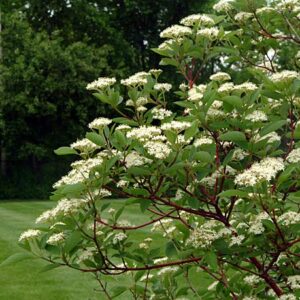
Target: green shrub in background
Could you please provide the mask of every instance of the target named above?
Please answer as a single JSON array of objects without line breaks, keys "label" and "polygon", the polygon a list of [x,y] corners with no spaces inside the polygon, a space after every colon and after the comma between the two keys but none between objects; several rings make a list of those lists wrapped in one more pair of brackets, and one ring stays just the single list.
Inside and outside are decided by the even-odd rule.
[{"label": "green shrub in background", "polygon": [[[58,155],[75,154],[80,159],[72,163],[72,170],[56,183],[52,198],[59,201],[55,208],[45,212],[37,219],[37,223],[47,225],[24,232],[19,239],[21,246],[49,262],[49,269],[64,266],[93,274],[106,298],[116,298],[128,289],[132,294],[132,299],[300,299],[299,242],[300,129],[299,122],[300,95],[299,60],[299,31],[300,7],[296,0],[273,1],[269,5],[264,1],[238,1],[222,0],[214,6],[216,15],[191,15],[161,32],[160,36],[166,40],[154,51],[162,56],[161,65],[173,65],[177,73],[181,74],[183,82],[178,88],[159,81],[161,69],[138,73],[120,82],[128,89],[126,95],[121,93],[115,78],[100,78],[88,85],[97,99],[115,109],[121,116],[112,120],[102,116],[90,123],[86,138],[55,150]],[[148,221],[132,224],[124,218],[128,209],[138,205]],[[124,285],[111,289],[104,280],[108,276],[125,276]],[[124,206],[116,212],[105,199],[113,194],[120,196]],[[202,71],[211,60],[220,61],[211,78],[203,78]],[[181,100],[174,103],[183,109],[175,114],[167,106],[173,90]],[[148,235],[137,233],[143,228],[152,228]]]}]

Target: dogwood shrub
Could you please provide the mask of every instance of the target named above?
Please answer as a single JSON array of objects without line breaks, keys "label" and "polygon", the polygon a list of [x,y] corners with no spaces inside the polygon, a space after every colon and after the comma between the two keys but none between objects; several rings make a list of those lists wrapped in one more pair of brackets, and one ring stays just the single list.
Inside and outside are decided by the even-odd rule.
[{"label": "dogwood shrub", "polygon": [[[102,116],[91,122],[86,137],[56,151],[60,155],[74,154],[78,157],[69,173],[56,183],[52,198],[59,201],[57,206],[43,213],[36,221],[41,227],[24,232],[20,238],[20,245],[52,264],[48,268],[64,266],[94,275],[105,298],[113,299],[124,293],[133,299],[300,299],[300,124],[299,120],[300,104],[300,51],[300,3],[296,0],[266,1],[238,1],[222,0],[214,5],[215,15],[196,14],[184,18],[181,22],[162,31],[160,35],[164,40],[154,51],[162,56],[161,65],[172,65],[183,81],[178,87],[160,81],[161,70],[154,69],[137,73],[119,82],[114,78],[100,78],[86,86],[99,100],[115,109],[120,116],[112,120]],[[126,220],[127,212],[134,209],[142,214],[135,220]],[[106,277],[118,278],[118,286],[110,287]],[[214,72],[210,77],[204,76],[209,68]],[[176,113],[169,108],[178,105]],[[117,201],[119,210],[114,208]]]}]

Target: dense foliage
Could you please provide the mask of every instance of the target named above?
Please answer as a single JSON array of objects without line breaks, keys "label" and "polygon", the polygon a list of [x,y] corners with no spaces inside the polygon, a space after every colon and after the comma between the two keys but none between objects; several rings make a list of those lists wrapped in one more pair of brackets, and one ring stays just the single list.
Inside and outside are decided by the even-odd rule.
[{"label": "dense foliage", "polygon": [[[55,208],[45,212],[37,219],[37,223],[48,225],[37,229],[30,229],[21,235],[20,244],[36,255],[52,263],[52,267],[66,266],[94,275],[106,297],[111,300],[129,289],[133,299],[267,299],[295,300],[300,298],[299,202],[300,198],[300,122],[299,29],[300,7],[296,0],[275,1],[268,5],[263,1],[256,1],[250,5],[247,1],[220,0],[214,7],[216,15],[192,15],[181,20],[181,25],[174,25],[161,32],[160,37],[168,39],[154,50],[162,56],[162,63],[176,67],[184,81],[178,89],[160,81],[161,70],[152,69],[148,72],[140,72],[120,82],[128,91],[123,97],[115,78],[100,78],[87,86],[101,102],[108,104],[121,115],[117,119],[98,118],[91,122],[85,139],[76,141],[69,147],[61,147],[55,151],[61,155],[74,154],[81,158],[72,164],[72,170],[54,185],[56,190],[52,197],[59,202]],[[130,207],[138,205],[147,220],[141,224],[133,224],[123,219]],[[218,60],[224,69],[230,65],[227,73],[216,68],[214,73],[203,85],[202,71],[211,59]],[[105,276],[125,276],[124,285],[112,290],[105,283]],[[175,102],[183,111],[174,113],[167,107],[172,88],[182,100]],[[114,193],[125,205],[117,212],[110,207],[112,201],[103,201]],[[152,235],[135,235],[143,228],[151,227]],[[191,276],[197,276],[197,284],[192,283]]]},{"label": "dense foliage", "polygon": [[[84,125],[100,114],[112,115],[111,109],[98,104],[85,90],[86,84],[94,78],[106,74],[123,78],[131,70],[138,70],[143,66],[156,65],[156,60],[149,54],[151,45],[142,40],[144,33],[148,40],[163,27],[168,26],[171,21],[170,14],[176,20],[193,9],[191,4],[182,5],[180,1],[164,1],[156,6],[144,1],[89,1],[77,0],[63,1],[9,0],[0,2],[2,28],[1,43],[2,56],[0,66],[1,77],[0,102],[0,129],[2,172],[0,187],[1,193],[0,198],[46,198],[51,189],[51,183],[62,175],[66,168],[64,162],[55,163],[53,149],[62,144],[67,143],[84,134]],[[37,173],[41,174],[38,178],[31,175]],[[20,173],[25,175],[20,177]]]}]

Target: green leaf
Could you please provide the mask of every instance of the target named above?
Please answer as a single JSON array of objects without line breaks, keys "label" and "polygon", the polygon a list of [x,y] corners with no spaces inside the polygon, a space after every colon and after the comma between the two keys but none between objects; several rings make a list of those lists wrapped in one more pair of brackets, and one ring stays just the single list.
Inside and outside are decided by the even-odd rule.
[{"label": "green leaf", "polygon": [[205,259],[208,264],[213,271],[216,271],[218,267],[218,261],[216,253],[212,252],[208,252],[210,253],[207,253]]},{"label": "green leaf", "polygon": [[123,212],[125,208],[125,206],[122,207],[116,212],[115,217],[115,221],[117,221]]},{"label": "green leaf", "polygon": [[119,296],[124,293],[127,289],[126,287],[122,286],[116,286],[118,287],[114,287],[111,289],[112,293],[111,298],[113,299]]},{"label": "green leaf", "polygon": [[60,155],[66,155],[77,154],[77,151],[74,149],[70,147],[61,147],[55,150],[54,151],[55,154]]},{"label": "green leaf", "polygon": [[200,202],[197,198],[191,197],[188,198],[188,203],[191,208],[198,209],[200,205]]},{"label": "green leaf", "polygon": [[106,203],[102,205],[100,211],[102,212],[103,211],[110,206],[110,203]]},{"label": "green leaf", "polygon": [[144,213],[146,209],[148,209],[151,204],[151,200],[143,199],[141,199],[140,202],[140,208],[142,213]]},{"label": "green leaf", "polygon": [[194,122],[192,125],[192,126],[187,129],[186,129],[184,134],[185,140],[187,140],[195,136],[197,133],[199,131],[197,122]]},{"label": "green leaf", "polygon": [[240,97],[236,96],[227,96],[222,99],[222,100],[227,103],[231,105],[236,108],[242,108],[243,104],[243,102]]},{"label": "green leaf", "polygon": [[136,273],[134,277],[135,282],[136,282],[147,272],[144,270],[143,270],[136,272]]},{"label": "green leaf", "polygon": [[5,260],[1,262],[0,267],[8,266],[25,260],[28,259],[32,259],[37,258],[32,255],[33,254],[28,253],[24,252],[26,253],[16,253],[6,258]]},{"label": "green leaf", "polygon": [[65,185],[62,190],[62,194],[79,194],[83,191],[85,187],[84,184],[80,183],[76,183],[76,184]]},{"label": "green leaf", "polygon": [[100,135],[95,132],[90,132],[86,133],[86,138],[88,139],[95,144],[102,147],[106,144],[105,139]]},{"label": "green leaf", "polygon": [[69,253],[71,251],[82,241],[82,236],[79,231],[75,231],[67,238],[65,243],[64,250]]},{"label": "green leaf", "polygon": [[165,58],[161,59],[161,60],[159,64],[162,65],[171,65],[176,67],[178,66],[178,62],[174,59],[168,58]]},{"label": "green leaf", "polygon": [[232,160],[235,150],[230,150],[230,151],[226,156],[223,161],[222,165],[225,166]]},{"label": "green leaf", "polygon": [[220,134],[220,139],[224,141],[230,141],[235,142],[242,141],[246,141],[246,139],[245,134],[239,131],[229,131],[225,133],[221,135]]},{"label": "green leaf", "polygon": [[127,142],[126,144],[126,138],[124,134],[119,130],[116,130],[114,133],[114,137],[115,137],[117,142],[118,142],[121,147],[122,147],[126,146]]},{"label": "green leaf", "polygon": [[138,123],[132,120],[122,117],[116,117],[118,118],[114,118],[113,121],[113,122],[118,123],[125,124],[131,126],[137,126],[138,124]]},{"label": "green leaf", "polygon": [[165,253],[167,257],[172,257],[177,255],[177,250],[173,242],[171,241],[170,241],[166,244]]},{"label": "green leaf", "polygon": [[128,174],[134,175],[137,176],[150,176],[152,173],[149,169],[141,167],[132,167],[128,169]]},{"label": "green leaf", "polygon": [[110,104],[110,100],[105,93],[93,93],[93,97],[94,96],[98,99],[104,103],[109,104]]},{"label": "green leaf", "polygon": [[229,197],[236,196],[244,198],[244,197],[248,197],[248,192],[246,192],[234,189],[230,189],[232,190],[227,190],[222,192],[218,194],[218,197]]},{"label": "green leaf", "polygon": [[50,264],[48,264],[43,267],[39,270],[39,273],[42,273],[47,272],[54,269],[59,267],[61,266],[60,264],[52,263]]},{"label": "green leaf", "polygon": [[208,152],[204,151],[197,151],[199,152],[195,153],[195,160],[204,162],[209,163],[213,161],[213,158]]},{"label": "green leaf", "polygon": [[280,128],[286,124],[286,120],[280,120],[278,121],[272,122],[268,124],[261,129],[260,134],[261,137],[267,134],[275,131]]}]

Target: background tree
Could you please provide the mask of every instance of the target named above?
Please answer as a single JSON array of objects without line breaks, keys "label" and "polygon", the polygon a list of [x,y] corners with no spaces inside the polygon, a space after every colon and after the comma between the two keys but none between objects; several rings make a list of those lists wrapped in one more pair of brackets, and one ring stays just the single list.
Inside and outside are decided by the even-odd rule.
[{"label": "background tree", "polygon": [[[17,197],[47,197],[51,188],[51,183],[65,172],[66,162],[53,163],[53,149],[63,144],[71,142],[79,134],[83,134],[86,123],[100,114],[111,114],[101,104],[93,99],[86,91],[86,84],[96,77],[107,75],[121,77],[138,70],[158,66],[158,59],[151,49],[159,43],[158,32],[163,28],[178,20],[181,16],[200,9],[201,5],[193,1],[183,4],[179,1],[165,1],[152,3],[144,1],[87,1],[79,0],[57,1],[18,0],[18,1],[1,1],[3,31],[2,36],[3,59],[0,66],[2,81],[0,109],[2,120],[1,126],[2,156],[6,156],[9,163],[3,167],[0,188],[2,192],[0,197],[6,198]],[[63,139],[60,132],[64,132]]]}]

